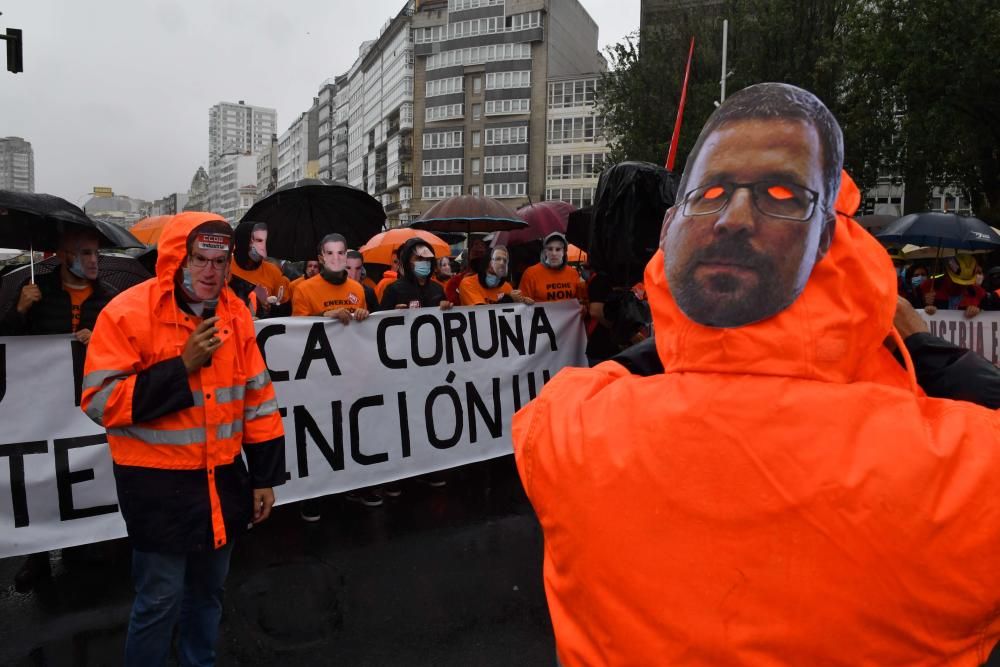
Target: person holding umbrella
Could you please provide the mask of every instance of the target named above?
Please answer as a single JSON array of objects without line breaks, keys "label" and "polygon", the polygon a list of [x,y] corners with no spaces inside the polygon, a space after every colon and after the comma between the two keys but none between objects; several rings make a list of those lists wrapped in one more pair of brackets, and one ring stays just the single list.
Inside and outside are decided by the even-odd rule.
[{"label": "person holding umbrella", "polygon": [[98,250],[100,238],[97,232],[86,228],[66,227],[60,235],[59,248],[55,253],[60,262],[59,270],[40,276],[22,287],[17,303],[8,313],[0,327],[1,335],[35,335],[73,333],[77,340],[84,344],[88,343],[98,315],[117,292],[114,288],[100,280],[98,276]]},{"label": "person holding umbrella", "polygon": [[401,276],[386,288],[380,303],[383,310],[402,308],[439,307],[443,310],[451,309],[453,303],[446,299],[443,289],[431,277],[433,272],[434,252],[430,244],[419,238],[411,238],[398,251]]},{"label": "person holding umbrella", "polygon": [[497,246],[491,249],[488,265],[477,274],[470,275],[463,279],[459,287],[460,305],[466,306],[516,302],[530,305],[535,302],[531,299],[526,297],[518,290],[513,289],[508,279],[509,271],[509,254],[506,246]]}]

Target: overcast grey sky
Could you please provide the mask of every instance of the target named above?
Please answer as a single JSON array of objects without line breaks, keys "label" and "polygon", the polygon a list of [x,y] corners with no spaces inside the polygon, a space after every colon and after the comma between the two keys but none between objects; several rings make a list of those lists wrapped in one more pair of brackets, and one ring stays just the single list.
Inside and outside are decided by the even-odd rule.
[{"label": "overcast grey sky", "polygon": [[[279,133],[286,129],[293,118],[308,108],[322,81],[345,71],[355,60],[361,40],[376,38],[382,25],[404,5],[403,0],[287,0],[283,2],[248,0],[0,0],[0,28],[23,28],[25,72],[14,75],[0,68],[0,136],[20,136],[32,143],[35,160],[36,191],[56,194],[82,206],[93,186],[111,186],[116,193],[152,200],[188,188],[195,170],[207,160],[208,108],[217,102],[245,100],[249,104],[277,108]],[[640,0],[580,0],[598,24],[601,49],[638,28]]]}]

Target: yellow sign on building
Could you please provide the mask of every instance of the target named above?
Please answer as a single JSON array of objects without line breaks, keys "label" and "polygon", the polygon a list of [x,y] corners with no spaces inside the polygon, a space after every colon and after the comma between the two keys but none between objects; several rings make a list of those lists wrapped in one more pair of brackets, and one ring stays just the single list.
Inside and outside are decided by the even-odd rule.
[{"label": "yellow sign on building", "polygon": [[101,198],[109,198],[113,196],[113,189],[109,187],[98,187],[96,185],[93,189],[93,196]]}]

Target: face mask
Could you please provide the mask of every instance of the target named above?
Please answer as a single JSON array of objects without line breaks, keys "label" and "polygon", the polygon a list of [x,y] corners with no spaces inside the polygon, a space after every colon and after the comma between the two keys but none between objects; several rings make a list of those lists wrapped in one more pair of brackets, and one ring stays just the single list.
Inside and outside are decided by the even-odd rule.
[{"label": "face mask", "polygon": [[500,284],[501,278],[495,275],[491,274],[487,274],[485,278],[486,278],[486,283],[488,287],[493,288]]},{"label": "face mask", "polygon": [[982,285],[982,284],[984,280],[984,276],[981,274],[979,274],[975,276],[975,284],[978,285]]},{"label": "face mask", "polygon": [[86,280],[87,278],[86,274],[81,261],[78,255],[74,255],[73,261],[68,268],[69,272],[78,278]]},{"label": "face mask", "polygon": [[418,277],[425,278],[429,276],[432,270],[432,263],[428,259],[423,261],[417,261],[414,265],[414,272]]},{"label": "face mask", "polygon": [[197,299],[194,286],[191,272],[189,268],[184,267],[182,270],[182,287],[189,297],[193,299]]},{"label": "face mask", "polygon": [[921,275],[911,277],[911,283],[914,288],[918,287],[925,281],[926,277]]},{"label": "face mask", "polygon": [[251,261],[255,263],[261,262],[263,258],[259,253],[255,247],[251,245],[249,249],[248,255]]}]

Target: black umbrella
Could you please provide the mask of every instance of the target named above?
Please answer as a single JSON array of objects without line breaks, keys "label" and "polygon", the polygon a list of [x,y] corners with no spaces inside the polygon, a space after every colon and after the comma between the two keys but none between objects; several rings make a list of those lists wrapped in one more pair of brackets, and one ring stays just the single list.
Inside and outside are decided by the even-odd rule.
[{"label": "black umbrella", "polygon": [[[98,279],[106,283],[119,292],[153,277],[136,258],[126,256],[101,254],[98,258]],[[0,279],[0,321],[5,317],[9,309],[16,303],[22,287],[31,280],[30,266],[24,265],[3,275]],[[35,275],[44,275],[59,269],[60,261],[58,257],[52,256],[34,265]]]},{"label": "black umbrella", "polygon": [[[100,237],[100,246],[106,248],[129,247],[121,245],[127,239],[118,231],[109,229],[110,225],[92,220],[77,206],[61,198],[45,194],[16,192],[0,190],[0,247],[29,250],[56,251],[59,247],[59,238],[63,230],[69,227],[87,228],[96,231]],[[141,247],[134,239],[130,243],[131,247]]]},{"label": "black umbrella", "polygon": [[386,218],[381,204],[369,194],[353,186],[324,179],[303,179],[282,186],[253,205],[241,220],[268,224],[268,254],[274,257],[296,261],[314,259],[319,241],[328,234],[337,232],[345,237],[350,248],[359,248],[373,236],[381,231]]},{"label": "black umbrella", "polygon": [[907,215],[891,223],[885,230],[875,235],[878,240],[887,245],[901,245],[906,244],[963,250],[991,250],[1000,249],[1000,236],[986,223],[976,218],[960,216],[954,213],[939,213],[927,212]]},{"label": "black umbrella", "polygon": [[104,237],[110,241],[111,247],[123,249],[135,248],[143,250],[146,246],[132,235],[132,233],[126,229],[115,224],[94,218],[91,218],[97,229]]}]

